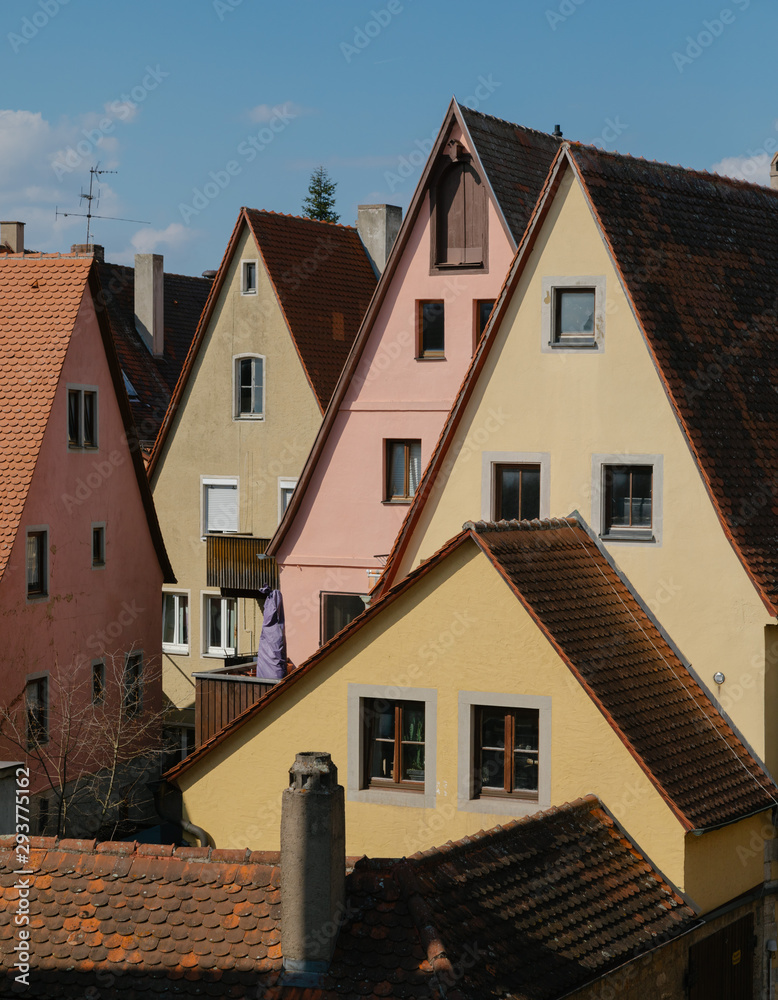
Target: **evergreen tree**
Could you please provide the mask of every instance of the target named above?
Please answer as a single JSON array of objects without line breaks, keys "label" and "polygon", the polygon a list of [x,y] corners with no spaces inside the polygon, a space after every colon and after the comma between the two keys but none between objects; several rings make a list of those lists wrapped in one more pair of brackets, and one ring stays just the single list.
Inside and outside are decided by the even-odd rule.
[{"label": "evergreen tree", "polygon": [[324,166],[318,166],[311,176],[307,196],[303,202],[302,211],[303,215],[309,218],[322,221],[339,222],[339,214],[335,212],[335,190],[338,183],[331,180]]}]

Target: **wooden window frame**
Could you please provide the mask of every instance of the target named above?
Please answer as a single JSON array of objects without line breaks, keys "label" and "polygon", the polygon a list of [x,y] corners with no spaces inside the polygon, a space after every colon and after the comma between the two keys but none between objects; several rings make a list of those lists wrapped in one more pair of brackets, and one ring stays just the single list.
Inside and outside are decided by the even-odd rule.
[{"label": "wooden window frame", "polygon": [[[533,708],[492,706],[478,705],[475,709],[473,743],[473,778],[474,798],[506,798],[534,802],[539,800],[539,770],[541,749],[540,724],[540,711]],[[536,789],[515,789],[514,784],[514,754],[516,750],[516,715],[520,712],[533,712],[536,717],[538,751],[523,751],[537,757]],[[504,715],[504,748],[484,748],[481,741],[482,723],[482,714],[485,709],[492,711],[502,711]],[[503,789],[482,786],[479,778],[481,767],[483,749],[497,750],[503,753]]]},{"label": "wooden window frame", "polygon": [[[419,483],[421,479],[422,470],[421,463],[421,439],[386,439],[385,446],[385,484],[384,503],[411,503],[416,491],[410,492],[410,463],[412,446],[418,445],[419,451]],[[402,495],[398,494],[392,494],[391,489],[392,454],[395,446],[404,446],[404,485],[405,491]]]},{"label": "wooden window frame", "polygon": [[[525,463],[499,462],[492,465],[494,481],[493,490],[493,499],[492,520],[497,521],[505,519],[500,515],[502,504],[502,482],[500,474],[500,470],[508,468],[520,470],[519,503],[519,520],[525,519],[521,517],[523,485],[523,472],[528,471],[537,471],[542,486],[542,468],[540,463]],[[538,513],[533,517],[540,518],[540,488],[539,486]],[[526,518],[531,520],[534,518]]]},{"label": "wooden window frame", "polygon": [[[68,449],[72,451],[77,450],[87,450],[94,451],[99,449],[99,399],[97,386],[68,385],[66,395],[66,428]],[[71,426],[71,414],[73,410],[73,402],[75,402],[76,427]],[[91,419],[86,419],[91,405]]]},{"label": "wooden window frame", "polygon": [[[603,519],[603,537],[643,537],[652,536],[654,525],[654,467],[650,464],[641,464],[633,463],[622,465],[611,463],[603,465],[603,494],[604,498]],[[612,491],[613,487],[612,482],[613,470],[626,471],[629,476],[630,489],[629,498],[629,516],[632,521],[633,477],[635,472],[650,472],[651,484],[649,497],[651,504],[651,522],[647,525],[643,524],[613,525],[611,519]]]},{"label": "wooden window frame", "polygon": [[[426,299],[417,301],[417,360],[445,360],[445,299]],[[425,335],[424,306],[439,305],[442,311],[443,333],[443,348],[425,348],[424,339]]]},{"label": "wooden window frame", "polygon": [[[363,757],[362,787],[366,789],[399,790],[407,792],[424,794],[425,788],[427,743],[426,739],[427,731],[426,706],[424,701],[414,701],[410,699],[394,699],[387,703],[394,708],[394,725],[392,775],[391,779],[376,778],[370,775],[373,747],[375,742],[389,742],[388,739],[375,737],[373,733],[376,714],[373,708],[374,702],[383,702],[383,699],[366,699],[363,706],[362,719],[365,751]],[[420,706],[424,713],[424,741],[402,740],[402,722],[403,706]],[[402,778],[402,746],[420,746],[424,749],[425,759],[424,778],[416,780]]]}]

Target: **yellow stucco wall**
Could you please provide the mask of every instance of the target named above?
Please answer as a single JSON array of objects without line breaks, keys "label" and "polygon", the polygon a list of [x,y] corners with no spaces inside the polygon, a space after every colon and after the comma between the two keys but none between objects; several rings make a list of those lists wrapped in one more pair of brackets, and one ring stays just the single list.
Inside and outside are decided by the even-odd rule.
[{"label": "yellow stucco wall", "polygon": [[[314,750],[331,752],[346,790],[347,853],[377,856],[401,856],[509,821],[510,815],[464,811],[457,802],[458,745],[468,737],[460,728],[458,705],[460,690],[551,697],[550,767],[550,804],[559,805],[591,792],[598,794],[639,845],[670,879],[683,888],[685,876],[684,835],[680,823],[517,599],[474,543],[468,542],[280,697],[180,777],[186,816],[206,829],[218,846],[278,849],[281,795],[288,782],[288,770],[297,752]],[[434,804],[427,808],[353,801],[357,786],[347,780],[349,746],[347,708],[350,684],[387,685],[390,697],[413,700],[418,689],[436,689],[436,776]],[[725,886],[730,896],[753,884],[747,873],[739,890],[739,868]],[[547,804],[516,806],[515,815],[528,814]],[[694,848],[705,848],[705,837]]]},{"label": "yellow stucco wall", "polygon": [[[568,171],[546,218],[456,435],[455,444],[398,569],[398,580],[462,528],[463,521],[483,516],[482,483],[482,452],[550,453],[549,516],[564,516],[577,509],[594,528],[592,499],[600,487],[593,481],[592,455],[663,455],[663,516],[661,544],[609,542],[607,548],[705,684],[717,696],[756,752],[778,771],[778,732],[773,731],[770,747],[766,746],[765,662],[765,628],[771,619],[725,536],[659,378],[580,185]],[[543,276],[605,275],[607,297],[603,352],[545,353],[541,350],[541,308]],[[720,669],[727,677],[718,692],[711,676]]]},{"label": "yellow stucco wall", "polygon": [[733,898],[748,888],[761,884],[765,876],[765,842],[773,840],[774,830],[770,822],[770,812],[766,811],[732,825],[700,835],[688,834],[686,846],[685,881],[686,892],[705,910],[714,908],[721,900]]},{"label": "yellow stucco wall", "polygon": [[[202,476],[239,477],[239,532],[269,539],[278,524],[278,478],[297,478],[321,422],[321,414],[250,231],[245,226],[151,486],[167,548],[178,583],[166,590],[188,592],[190,611],[189,655],[163,652],[163,687],[166,696],[179,708],[194,705],[193,672],[220,667],[224,660],[203,655],[202,592],[218,593],[218,589],[206,588],[206,546],[202,530]],[[265,356],[265,415],[263,420],[233,419],[233,356],[251,352]],[[255,651],[263,617],[255,600],[238,600],[238,648],[240,653]],[[240,259],[257,259],[257,295],[240,295]]]}]

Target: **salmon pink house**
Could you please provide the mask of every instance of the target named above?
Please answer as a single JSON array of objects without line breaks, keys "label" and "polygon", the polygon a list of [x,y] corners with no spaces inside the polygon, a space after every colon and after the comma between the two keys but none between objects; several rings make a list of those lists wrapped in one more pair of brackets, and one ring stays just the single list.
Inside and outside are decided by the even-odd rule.
[{"label": "salmon pink house", "polygon": [[454,100],[451,104],[296,489],[267,552],[278,561],[287,619],[289,657],[299,664],[363,610],[368,593],[379,576],[457,392],[559,146],[558,137],[523,128],[463,107]]},{"label": "salmon pink house", "polygon": [[[1,758],[29,766],[32,792],[39,793],[31,827],[51,830],[59,805],[56,792],[74,777],[91,749],[83,735],[109,726],[109,715],[140,720],[161,709],[161,687],[158,676],[161,628],[159,594],[162,583],[172,579],[139,450],[131,447],[133,424],[104,311],[96,309],[101,287],[92,256],[0,254],[0,565],[0,684]],[[36,771],[36,746],[70,771],[46,778]]]}]

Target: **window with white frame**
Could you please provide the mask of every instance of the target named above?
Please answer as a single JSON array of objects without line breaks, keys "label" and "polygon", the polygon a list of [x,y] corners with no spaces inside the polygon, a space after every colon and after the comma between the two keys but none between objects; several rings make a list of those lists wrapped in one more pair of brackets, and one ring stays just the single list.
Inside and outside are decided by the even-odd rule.
[{"label": "window with white frame", "polygon": [[347,697],[348,707],[348,755],[347,796],[350,801],[420,807],[434,806],[436,787],[436,733],[437,689],[403,688],[402,697],[397,698],[398,688],[375,685],[349,684]]},{"label": "window with white frame", "polygon": [[96,449],[98,445],[98,387],[67,386],[67,420],[68,448],[73,449]]},{"label": "window with white frame", "polygon": [[203,490],[203,534],[224,533],[236,533],[238,529],[238,479],[203,477],[201,481]]},{"label": "window with white frame", "polygon": [[264,381],[265,361],[264,357],[256,355],[238,357],[234,359],[235,411],[235,417],[241,419],[261,419],[264,415]]},{"label": "window with white frame", "polygon": [[162,646],[165,651],[177,653],[189,653],[189,599],[188,594],[175,592],[163,592],[162,598],[163,602],[162,617],[163,627]]},{"label": "window with white frame", "polygon": [[551,697],[461,690],[459,697],[458,802],[460,809],[501,814],[525,814],[550,803]]},{"label": "window with white frame", "polygon": [[204,595],[204,624],[205,634],[204,639],[205,651],[208,655],[212,655],[224,657],[236,655],[237,649],[237,599],[218,595]]},{"label": "window with white frame", "polygon": [[602,351],[604,344],[605,294],[605,276],[579,276],[569,277],[559,276],[555,277],[543,277],[541,314],[542,350],[552,352]]},{"label": "window with white frame", "polygon": [[593,455],[592,520],[604,540],[625,543],[661,543],[662,525],[663,460],[661,455],[605,455]]},{"label": "window with white frame", "polygon": [[245,295],[250,294],[256,294],[257,290],[257,260],[243,260],[241,263],[241,294]]},{"label": "window with white frame", "polygon": [[278,518],[280,522],[291,500],[295,488],[297,484],[297,479],[279,478],[278,483],[279,494],[278,501]]}]

